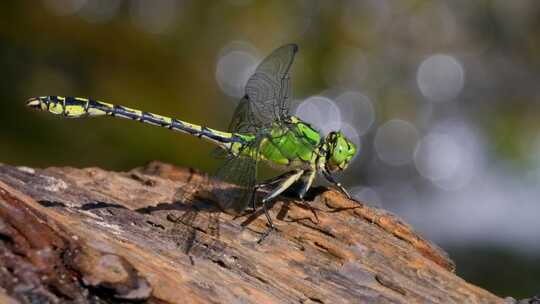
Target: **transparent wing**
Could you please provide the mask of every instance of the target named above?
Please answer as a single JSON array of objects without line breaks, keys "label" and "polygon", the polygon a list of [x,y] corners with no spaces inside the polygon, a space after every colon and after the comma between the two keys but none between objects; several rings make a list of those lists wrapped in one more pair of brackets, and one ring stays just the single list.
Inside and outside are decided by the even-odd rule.
[{"label": "transparent wing", "polygon": [[249,98],[245,95],[239,102],[232,117],[228,130],[230,132],[245,134],[251,134],[256,133],[261,126],[261,122],[256,119],[256,115],[253,114],[250,108],[250,102]]},{"label": "transparent wing", "polygon": [[[228,131],[246,134],[258,134],[258,138],[263,138],[266,131],[271,127],[272,123],[282,121],[288,114],[290,98],[290,76],[289,72],[298,48],[296,44],[289,44],[275,50],[259,64],[254,73],[249,79],[245,88],[245,95],[240,101],[234,112]],[[241,213],[253,198],[257,172],[257,165],[260,141],[257,139],[243,149],[251,149],[256,152],[251,157],[235,156],[228,155],[224,165],[217,171],[217,177],[233,185],[234,189],[225,189],[219,192],[218,200],[223,210],[236,213]],[[224,152],[218,154],[224,157]]]},{"label": "transparent wing", "polygon": [[281,121],[283,117],[288,115],[290,104],[290,69],[298,49],[297,44],[289,44],[279,48],[274,51],[259,64],[254,73],[249,79],[245,88],[245,95],[241,100],[236,110],[229,130],[238,132],[244,130],[253,132],[254,129],[265,127],[270,127],[273,122]]},{"label": "transparent wing", "polygon": [[228,188],[219,189],[216,187],[215,194],[222,210],[232,213],[239,214],[243,212],[253,198],[257,174],[257,168],[260,140],[256,140],[250,145],[243,148],[246,149],[254,149],[255,152],[253,157],[238,156],[229,156],[224,165],[218,170],[217,175],[218,178],[229,183]]}]

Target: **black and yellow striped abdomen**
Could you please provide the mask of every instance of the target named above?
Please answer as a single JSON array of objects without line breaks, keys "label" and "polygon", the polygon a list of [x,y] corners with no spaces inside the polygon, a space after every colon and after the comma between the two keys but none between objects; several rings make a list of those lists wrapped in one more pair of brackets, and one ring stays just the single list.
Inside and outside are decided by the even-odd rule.
[{"label": "black and yellow striped abdomen", "polygon": [[192,135],[212,142],[232,155],[248,157],[272,163],[281,168],[313,168],[318,158],[321,139],[318,132],[295,116],[289,117],[284,125],[276,125],[270,130],[256,134],[243,134],[224,132],[212,129],[173,118],[94,100],[77,97],[44,96],[29,99],[27,105],[32,108],[69,118],[80,118],[98,116],[112,116],[141,122]]},{"label": "black and yellow striped abdomen", "polygon": [[162,127],[172,130],[189,134],[206,139],[217,144],[222,148],[230,151],[244,144],[249,140],[249,136],[245,136],[224,132],[193,124],[177,119],[159,115],[118,105],[111,104],[99,101],[77,97],[44,96],[32,98],[26,104],[33,108],[69,118],[80,118],[105,115],[138,121],[144,123]]}]

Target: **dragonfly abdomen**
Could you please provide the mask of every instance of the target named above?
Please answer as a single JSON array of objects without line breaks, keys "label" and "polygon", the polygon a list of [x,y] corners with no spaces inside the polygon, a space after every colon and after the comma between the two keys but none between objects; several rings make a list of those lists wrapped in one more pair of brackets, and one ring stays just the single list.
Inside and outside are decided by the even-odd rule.
[{"label": "dragonfly abdomen", "polygon": [[157,126],[203,138],[215,143],[224,149],[229,149],[233,144],[237,142],[241,143],[244,139],[231,133],[219,131],[202,126],[190,123],[177,119],[139,110],[129,108],[124,106],[116,105],[90,99],[75,97],[45,96],[30,99],[27,104],[31,107],[57,115],[61,115],[68,118],[78,118],[107,115],[114,117],[119,117]]}]

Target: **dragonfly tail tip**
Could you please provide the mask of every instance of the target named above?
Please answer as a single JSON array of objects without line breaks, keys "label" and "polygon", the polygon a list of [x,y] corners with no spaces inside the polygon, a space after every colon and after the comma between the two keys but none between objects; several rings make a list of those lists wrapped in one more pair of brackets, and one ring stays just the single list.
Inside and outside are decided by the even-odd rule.
[{"label": "dragonfly tail tip", "polygon": [[39,97],[31,97],[33,98],[29,98],[26,102],[26,106],[33,108],[39,108],[41,104],[41,101]]}]

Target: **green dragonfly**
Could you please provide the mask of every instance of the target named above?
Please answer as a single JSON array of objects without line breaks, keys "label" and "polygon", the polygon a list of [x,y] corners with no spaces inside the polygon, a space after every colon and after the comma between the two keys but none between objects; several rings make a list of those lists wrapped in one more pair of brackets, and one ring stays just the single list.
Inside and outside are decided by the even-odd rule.
[{"label": "green dragonfly", "polygon": [[[333,178],[332,173],[345,170],[357,151],[356,146],[340,131],[330,132],[324,139],[319,132],[307,123],[289,113],[291,97],[290,70],[299,46],[295,44],[287,44],[275,50],[261,62],[246,83],[244,97],[238,102],[227,133],[173,118],[94,100],[76,97],[47,96],[35,97],[28,100],[27,105],[32,108],[69,118],[77,118],[106,115],[134,120],[193,135],[208,140],[217,145],[226,157],[225,164],[218,170],[217,177],[236,185],[226,199],[219,202],[221,210],[233,214],[241,214],[251,204],[255,211],[256,193],[258,189],[271,189],[262,200],[262,205],[269,227],[261,236],[259,243],[275,228],[268,212],[268,203],[294,184],[301,200],[310,188],[318,172],[350,198],[345,188]],[[285,174],[257,184],[257,168],[260,161],[285,170]]]}]

